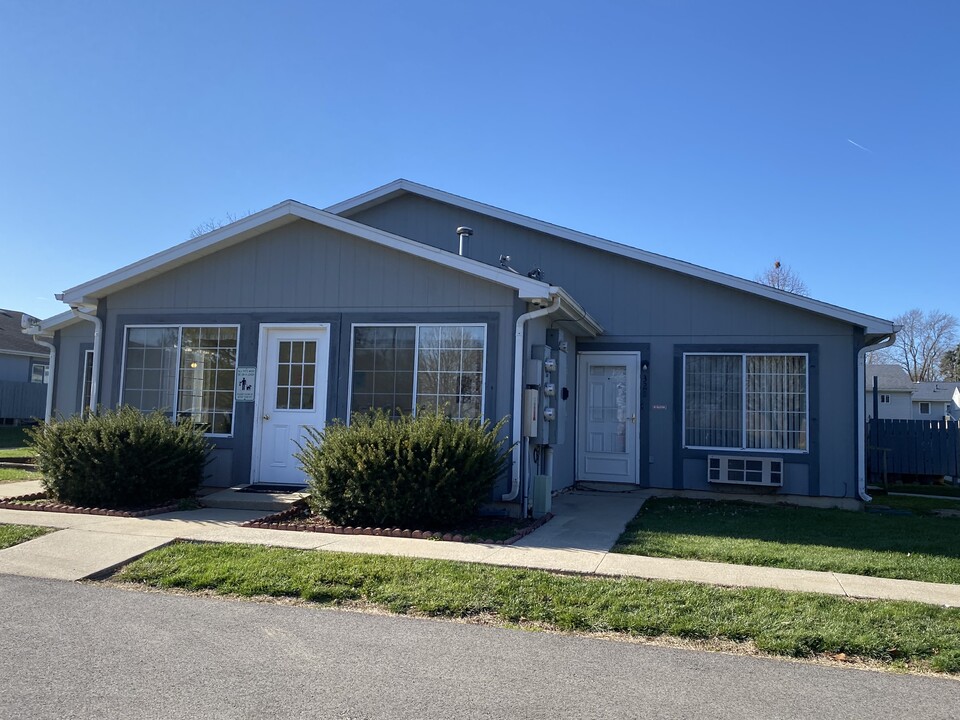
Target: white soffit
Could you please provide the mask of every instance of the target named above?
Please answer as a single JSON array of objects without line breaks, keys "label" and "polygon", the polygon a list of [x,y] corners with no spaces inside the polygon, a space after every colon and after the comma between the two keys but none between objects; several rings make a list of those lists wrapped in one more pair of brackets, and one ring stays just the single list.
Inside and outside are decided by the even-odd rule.
[{"label": "white soffit", "polygon": [[411,193],[534,230],[669,270],[774,300],[864,328],[867,335],[888,335],[896,330],[892,322],[806,297],[783,291],[755,282],[566,228],[462,197],[404,179],[399,179],[380,187],[328,207],[327,212],[345,216],[382,203],[405,193]]}]

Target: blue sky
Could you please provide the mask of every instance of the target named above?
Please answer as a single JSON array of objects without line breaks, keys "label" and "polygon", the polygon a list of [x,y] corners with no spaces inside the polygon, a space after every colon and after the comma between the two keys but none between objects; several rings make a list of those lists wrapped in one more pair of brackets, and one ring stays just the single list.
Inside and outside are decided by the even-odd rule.
[{"label": "blue sky", "polygon": [[0,0],[0,306],[47,316],[64,310],[52,294],[185,240],[202,222],[247,214],[290,197],[321,208],[401,176],[501,207],[750,279],[779,257],[805,279],[813,297],[886,318],[916,306],[960,315],[958,232],[960,225],[960,2],[634,0],[577,2],[136,2]]}]

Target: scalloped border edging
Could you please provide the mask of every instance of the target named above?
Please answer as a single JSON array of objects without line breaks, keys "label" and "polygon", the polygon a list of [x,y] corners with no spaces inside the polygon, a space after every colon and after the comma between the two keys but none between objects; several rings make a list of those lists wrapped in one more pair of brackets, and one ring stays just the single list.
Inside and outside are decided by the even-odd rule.
[{"label": "scalloped border edging", "polygon": [[479,544],[511,545],[540,527],[553,517],[552,513],[548,513],[515,535],[505,540],[491,540],[469,541],[459,534],[444,533],[396,528],[360,527],[329,525],[288,523],[287,520],[301,514],[306,505],[298,503],[288,509],[278,513],[242,523],[240,527],[301,532],[316,532],[334,534],[379,536],[401,538],[423,539],[454,542],[469,542]]},{"label": "scalloped border edging", "polygon": [[0,509],[78,514],[133,518],[162,514],[179,510],[179,501],[165,505],[138,511],[129,511],[100,508],[79,507],[60,503],[53,501],[41,504],[23,505],[24,501],[41,500],[47,497],[46,493],[41,492],[13,497],[0,498]]}]

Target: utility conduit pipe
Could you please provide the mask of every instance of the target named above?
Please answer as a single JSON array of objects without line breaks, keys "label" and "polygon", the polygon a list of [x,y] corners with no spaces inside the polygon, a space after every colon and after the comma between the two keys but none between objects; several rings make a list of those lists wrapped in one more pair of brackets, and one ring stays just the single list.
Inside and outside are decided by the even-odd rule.
[{"label": "utility conduit pipe", "polygon": [[555,295],[550,306],[522,314],[516,319],[515,338],[514,377],[513,389],[514,393],[513,411],[511,420],[512,432],[512,482],[510,491],[502,496],[502,501],[509,502],[515,500],[518,496],[521,486],[521,457],[523,380],[524,336],[525,325],[530,320],[548,315],[558,310],[561,304],[560,295]]},{"label": "utility conduit pipe", "polygon": [[32,335],[34,343],[49,349],[49,366],[44,419],[46,423],[50,423],[52,418],[53,399],[56,365],[56,348],[54,344],[36,335]]}]

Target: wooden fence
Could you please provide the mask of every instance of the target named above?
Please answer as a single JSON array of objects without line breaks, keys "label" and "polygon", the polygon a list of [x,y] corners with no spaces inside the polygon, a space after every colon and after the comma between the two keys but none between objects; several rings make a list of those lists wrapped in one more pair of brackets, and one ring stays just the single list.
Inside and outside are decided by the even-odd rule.
[{"label": "wooden fence", "polygon": [[960,476],[960,423],[947,420],[937,421],[911,420],[871,419],[868,425],[867,444],[868,471],[873,482],[880,481],[884,475],[925,476]]},{"label": "wooden fence", "polygon": [[45,411],[47,385],[42,383],[6,381],[0,381],[0,419],[7,420],[28,420],[36,418],[43,418]]}]

